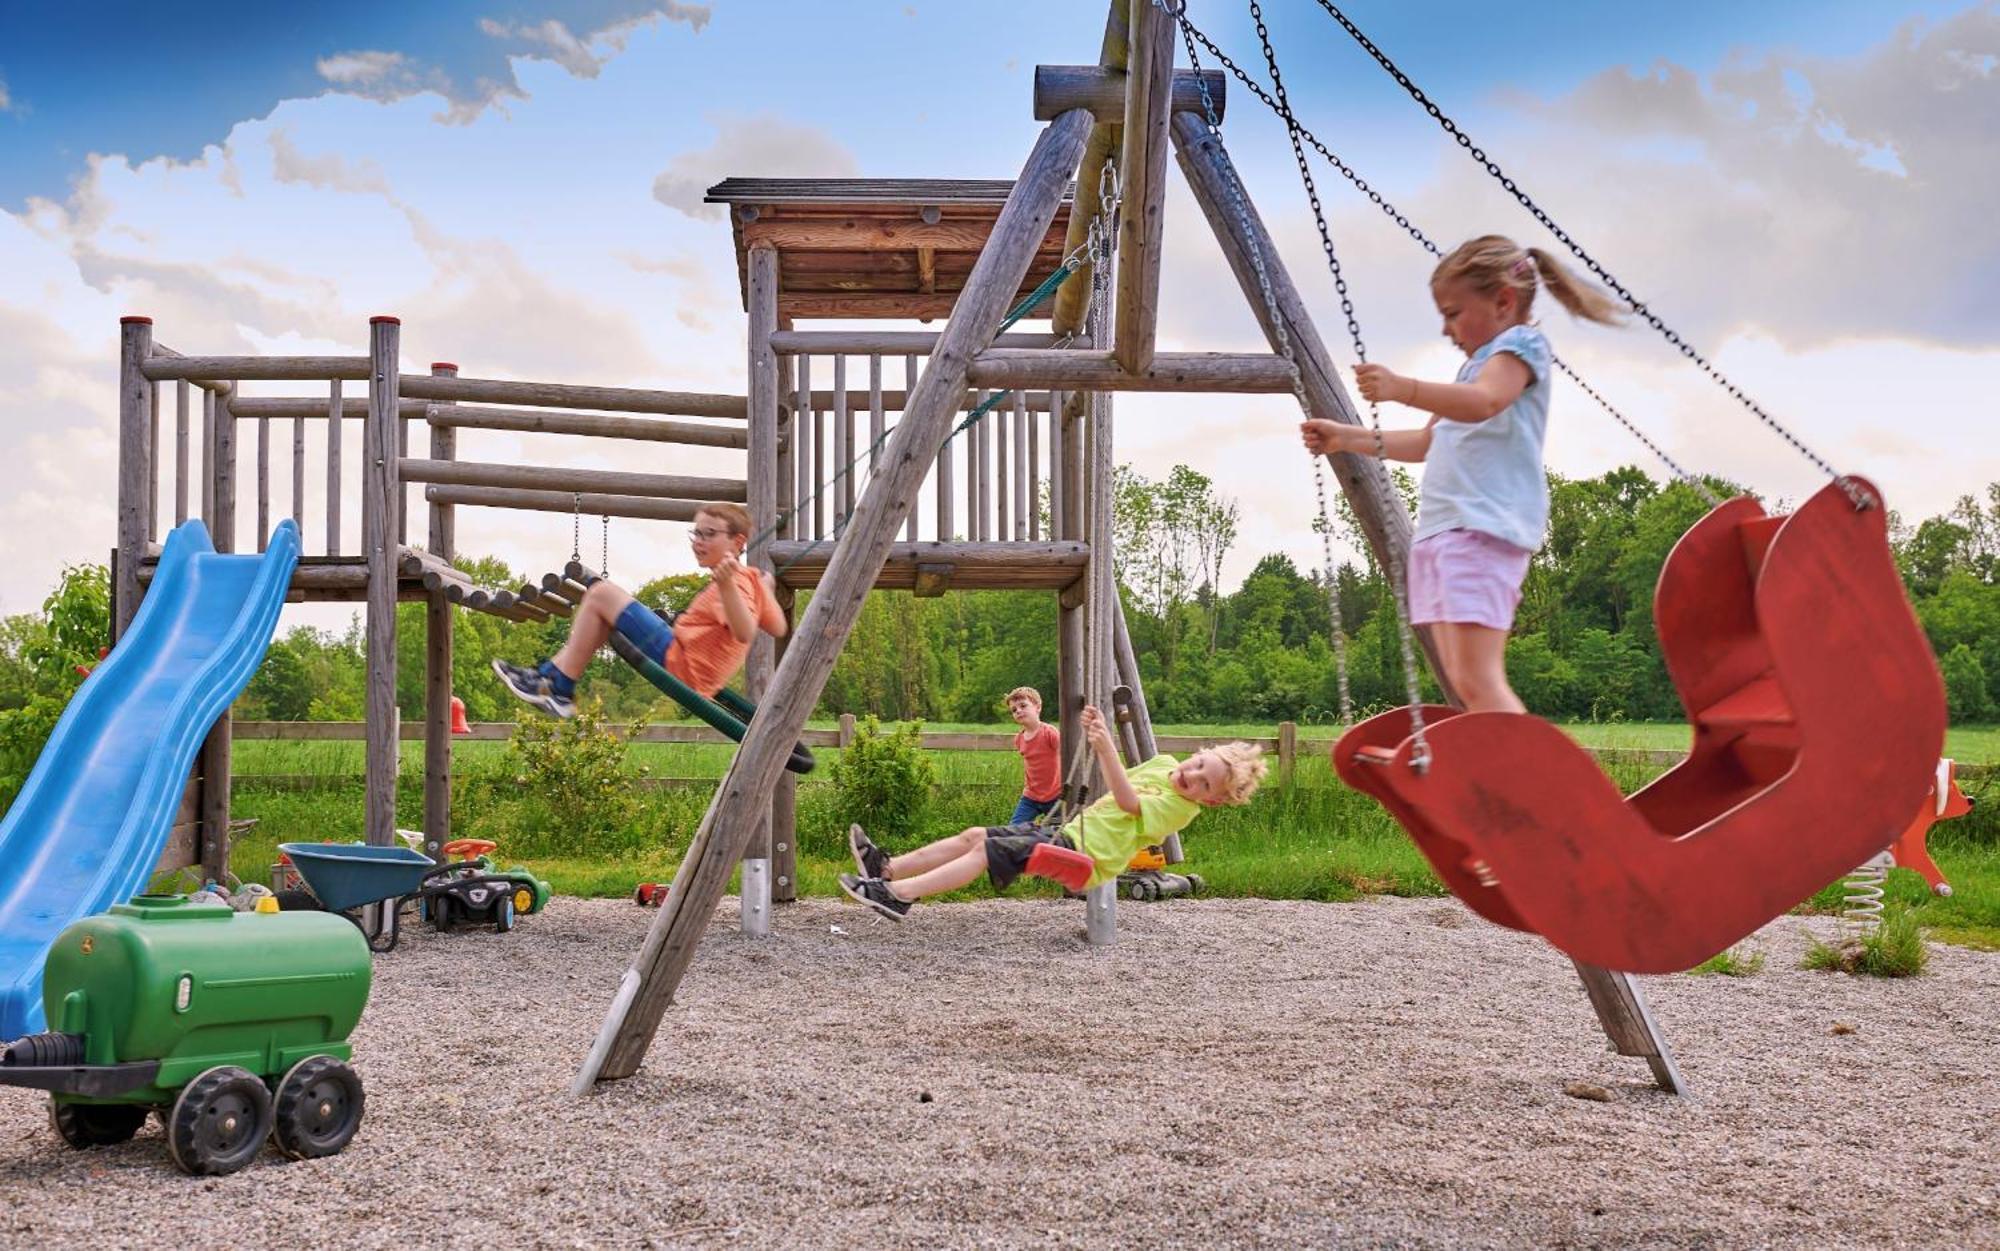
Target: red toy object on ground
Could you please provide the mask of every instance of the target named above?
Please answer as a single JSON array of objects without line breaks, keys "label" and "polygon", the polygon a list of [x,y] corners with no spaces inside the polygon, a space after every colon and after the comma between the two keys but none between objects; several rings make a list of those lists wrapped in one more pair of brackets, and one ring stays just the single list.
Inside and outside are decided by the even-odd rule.
[{"label": "red toy object on ground", "polygon": [[471,730],[467,720],[465,706],[461,698],[453,696],[450,701],[450,734],[459,735],[471,734]]},{"label": "red toy object on ground", "polygon": [[660,906],[668,896],[670,889],[670,883],[639,883],[633,894],[634,902],[643,907],[651,907]]},{"label": "red toy object on ground", "polygon": [[1933,893],[1947,898],[1952,894],[1952,888],[1928,853],[1927,840],[1929,829],[1937,821],[1966,815],[1972,810],[1973,802],[1957,786],[1955,761],[1940,759],[1932,788],[1916,815],[1890,848],[1891,855],[1897,866],[1913,870],[1925,879]]},{"label": "red toy object on ground", "polygon": [[[1332,759],[1343,781],[1377,798],[1402,823],[1452,891],[1488,920],[1541,935],[1578,961],[1636,974],[1681,971],[1726,948],[1884,849],[1885,832],[1901,828],[1932,784],[1946,723],[1942,681],[1891,558],[1879,491],[1857,478],[1822,488],[1790,516],[1769,517],[1747,496],[1725,501],[1683,534],[1661,572],[1654,609],[1664,658],[1695,731],[1687,759],[1626,800],[1589,754],[1560,730],[1530,715],[1425,708],[1430,766],[1417,770],[1407,708],[1356,725],[1335,746]],[[1850,485],[1870,506],[1850,500]]]}]

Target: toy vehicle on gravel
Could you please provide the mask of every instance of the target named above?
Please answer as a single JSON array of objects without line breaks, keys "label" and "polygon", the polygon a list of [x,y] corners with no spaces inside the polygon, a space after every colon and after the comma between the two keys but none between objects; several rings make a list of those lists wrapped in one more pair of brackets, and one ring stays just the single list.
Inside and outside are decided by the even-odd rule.
[{"label": "toy vehicle on gravel", "polygon": [[141,896],[63,929],[46,960],[43,991],[47,1020],[57,1028],[0,1045],[0,1084],[49,1091],[51,1123],[64,1142],[81,1149],[131,1140],[152,1112],[161,1116],[170,1157],[182,1171],[201,1176],[236,1172],[254,1159],[268,1138],[290,1159],[337,1154],[352,1140],[363,1118],[364,1094],[347,1041],[365,1006],[372,981],[371,958],[363,935],[345,920],[321,913],[242,913],[178,896]]}]

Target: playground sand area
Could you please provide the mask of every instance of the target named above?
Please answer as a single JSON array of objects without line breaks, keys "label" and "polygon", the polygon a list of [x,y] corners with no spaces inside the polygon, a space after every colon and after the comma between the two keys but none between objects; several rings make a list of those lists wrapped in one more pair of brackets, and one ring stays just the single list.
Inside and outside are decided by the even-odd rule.
[{"label": "playground sand area", "polygon": [[781,907],[769,941],[737,934],[733,899],[717,913],[642,1072],[578,1103],[563,1093],[654,913],[620,901],[563,899],[510,935],[408,931],[399,950],[378,960],[373,998],[354,1040],[369,1103],[361,1134],[342,1156],[285,1164],[270,1150],[234,1177],[194,1180],[172,1170],[156,1124],[123,1146],[80,1154],[57,1142],[39,1095],[0,1089],[0,1244],[327,1246],[457,1245],[892,1246],[1279,1245],[2000,1246],[2000,956],[1935,945],[1926,977],[1891,982],[1798,970],[1806,929],[1831,938],[1835,922],[1784,918],[1755,939],[1769,963],[1756,977],[1647,978],[1645,988],[1695,1097],[1661,1095],[1642,1061],[1610,1055],[1569,962],[1537,940],[1488,926],[1451,900],[1374,899],[1352,904],[1202,900],[1122,907],[1116,948],[1085,947],[1080,904],[1011,900],[923,907],[901,926],[825,899]]}]

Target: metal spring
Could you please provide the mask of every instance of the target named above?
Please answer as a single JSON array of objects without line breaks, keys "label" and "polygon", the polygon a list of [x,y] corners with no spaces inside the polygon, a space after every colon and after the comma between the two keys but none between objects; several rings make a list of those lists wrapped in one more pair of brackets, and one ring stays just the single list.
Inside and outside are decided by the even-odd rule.
[{"label": "metal spring", "polygon": [[1879,925],[1884,909],[1885,884],[1889,869],[1895,864],[1891,855],[1886,849],[1852,871],[1843,882],[1844,896],[1843,925],[1860,934],[1872,933]]}]

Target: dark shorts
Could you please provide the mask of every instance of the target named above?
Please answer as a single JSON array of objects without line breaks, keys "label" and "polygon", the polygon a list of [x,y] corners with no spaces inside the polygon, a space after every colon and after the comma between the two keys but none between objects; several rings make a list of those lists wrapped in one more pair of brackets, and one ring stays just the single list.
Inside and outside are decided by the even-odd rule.
[{"label": "dark shorts", "polygon": [[673,637],[672,626],[650,608],[635,599],[622,610],[615,624],[619,632],[648,657],[663,664]]},{"label": "dark shorts", "polygon": [[1031,799],[1025,793],[1020,798],[1008,824],[1015,825],[1032,823],[1051,812],[1057,807],[1060,801],[1060,796],[1043,801]]},{"label": "dark shorts", "polygon": [[1004,891],[1022,875],[1035,848],[1046,843],[1069,849],[1071,845],[1058,829],[1023,823],[1003,826],[986,826],[986,850],[988,876],[995,890]]}]

